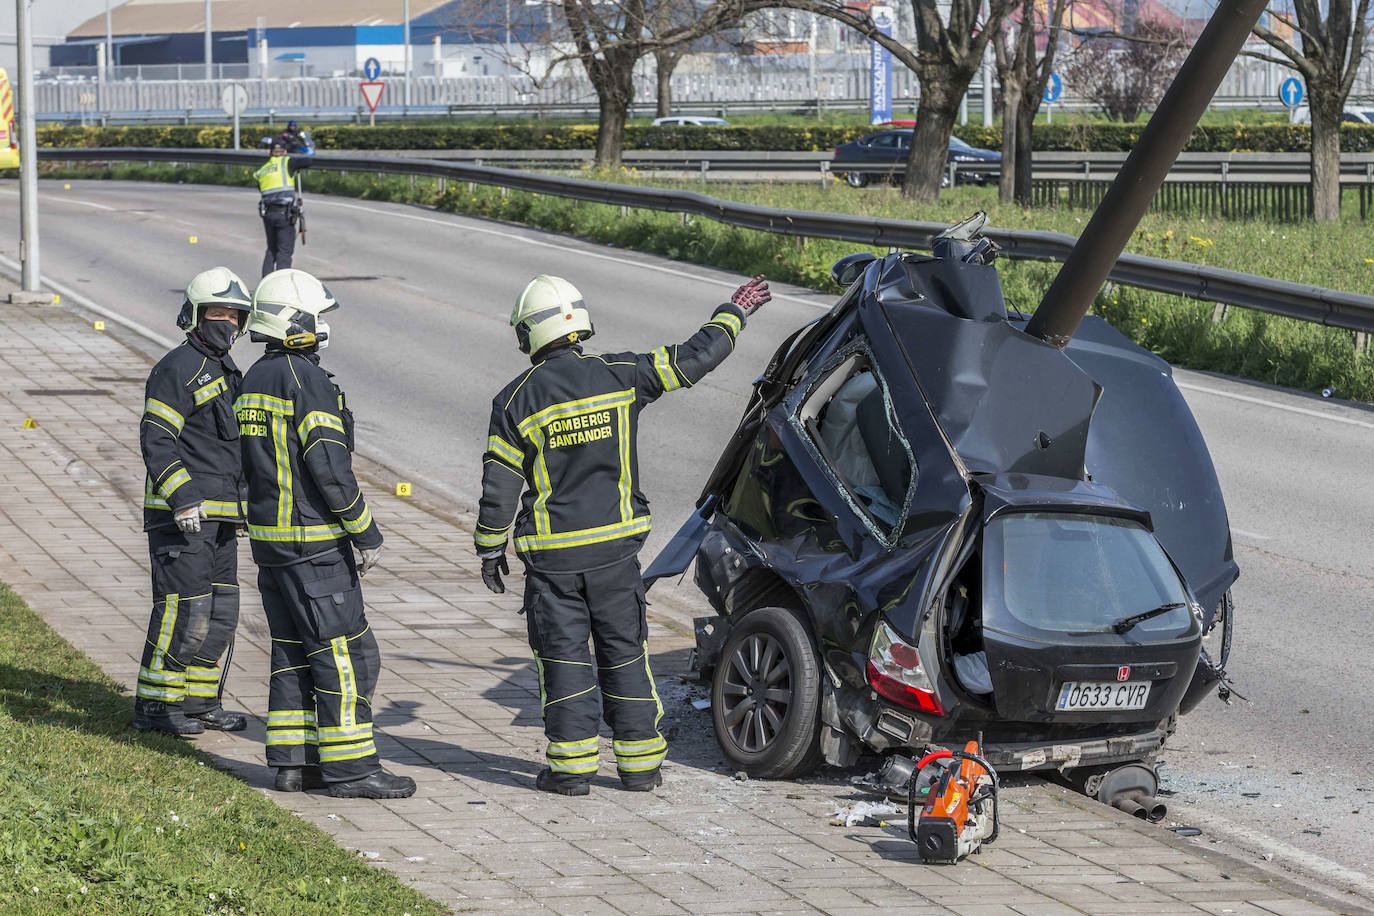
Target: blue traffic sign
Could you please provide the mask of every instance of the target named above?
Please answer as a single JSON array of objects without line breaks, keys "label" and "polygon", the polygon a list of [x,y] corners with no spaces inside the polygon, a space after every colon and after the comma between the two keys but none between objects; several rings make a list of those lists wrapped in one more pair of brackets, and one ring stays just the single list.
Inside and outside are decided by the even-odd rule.
[{"label": "blue traffic sign", "polygon": [[364,73],[366,78],[370,81],[374,81],[379,77],[381,70],[381,65],[377,58],[373,57],[369,57],[365,62],[364,67]]},{"label": "blue traffic sign", "polygon": [[1062,95],[1063,89],[1063,81],[1057,73],[1051,73],[1047,82],[1043,98],[1045,102],[1052,103],[1056,101]]},{"label": "blue traffic sign", "polygon": [[1302,83],[1297,77],[1290,77],[1281,84],[1279,90],[1279,100],[1289,107],[1295,107],[1300,104],[1304,96],[1304,88]]}]

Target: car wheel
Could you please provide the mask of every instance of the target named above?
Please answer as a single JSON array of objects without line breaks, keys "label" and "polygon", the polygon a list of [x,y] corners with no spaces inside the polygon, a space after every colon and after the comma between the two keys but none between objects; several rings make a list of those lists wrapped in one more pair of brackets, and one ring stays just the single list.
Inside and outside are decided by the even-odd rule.
[{"label": "car wheel", "polygon": [[863,173],[850,172],[845,174],[845,179],[849,186],[856,188],[862,188],[868,185],[868,176]]},{"label": "car wheel", "polygon": [[808,624],[801,615],[792,610],[772,607],[753,610],[734,626],[720,656],[712,680],[712,716],[718,743],[731,764],[754,777],[782,779],[803,775],[820,763],[819,720],[820,671]]}]

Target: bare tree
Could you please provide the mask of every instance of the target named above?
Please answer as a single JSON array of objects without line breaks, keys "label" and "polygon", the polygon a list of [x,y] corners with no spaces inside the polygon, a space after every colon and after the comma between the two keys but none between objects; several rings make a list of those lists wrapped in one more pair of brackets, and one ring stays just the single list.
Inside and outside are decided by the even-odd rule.
[{"label": "bare tree", "polygon": [[921,87],[911,152],[905,171],[903,195],[926,202],[938,198],[949,142],[960,104],[974,75],[980,69],[988,43],[1018,0],[987,0],[987,18],[979,18],[981,0],[948,0],[946,17],[942,17],[943,0],[910,0],[918,39],[914,49],[878,31],[867,12],[845,5],[845,0],[759,0],[753,8],[778,7],[808,11],[831,18],[859,32],[891,52],[894,58],[914,72]]},{"label": "bare tree", "polygon": [[1188,35],[1183,29],[1152,19],[1142,18],[1127,27],[1127,32],[1086,36],[1065,64],[1065,75],[1079,93],[1110,118],[1125,122],[1135,121],[1144,109],[1155,105],[1168,87],[1187,53],[1189,45]]},{"label": "bare tree", "polygon": [[1293,0],[1295,16],[1270,10],[1268,15],[1300,36],[1300,49],[1268,27],[1256,25],[1252,31],[1276,51],[1277,55],[1246,51],[1249,56],[1274,62],[1297,71],[1306,82],[1312,130],[1311,173],[1311,192],[1314,218],[1319,221],[1337,221],[1340,215],[1340,128],[1345,104],[1364,56],[1369,28],[1369,0]]},{"label": "bare tree", "polygon": [[[689,43],[683,42],[657,48],[653,53],[656,65],[656,117],[666,117],[672,114],[671,79],[678,64],[691,47]],[[656,37],[668,34],[674,29],[690,23],[697,13],[697,5],[691,0],[654,0],[648,8],[648,27],[650,34]]]},{"label": "bare tree", "polygon": [[[1016,201],[1024,205],[1030,205],[1032,185],[1032,155],[1031,134],[1033,123],[1052,72],[1066,8],[1066,0],[1052,0],[1041,18],[1036,0],[1020,0],[1019,16],[1014,23],[1009,16],[994,43],[999,81],[1002,88],[1002,160],[999,181],[999,199],[1004,202]],[[1045,36],[1044,49],[1037,54],[1037,39],[1042,30]]]}]

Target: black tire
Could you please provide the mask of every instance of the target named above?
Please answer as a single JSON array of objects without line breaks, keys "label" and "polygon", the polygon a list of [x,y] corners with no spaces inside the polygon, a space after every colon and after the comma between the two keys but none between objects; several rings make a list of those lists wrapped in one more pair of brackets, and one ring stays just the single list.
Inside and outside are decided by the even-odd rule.
[{"label": "black tire", "polygon": [[[820,668],[808,624],[799,612],[769,606],[751,611],[732,628],[712,677],[711,708],[717,741],[730,764],[755,778],[784,779],[803,775],[816,767],[821,761],[819,734]],[[763,703],[756,697],[764,692]]]},{"label": "black tire", "polygon": [[854,172],[847,172],[844,177],[848,185],[854,188],[861,188],[866,187],[869,182],[868,176],[864,173]]}]

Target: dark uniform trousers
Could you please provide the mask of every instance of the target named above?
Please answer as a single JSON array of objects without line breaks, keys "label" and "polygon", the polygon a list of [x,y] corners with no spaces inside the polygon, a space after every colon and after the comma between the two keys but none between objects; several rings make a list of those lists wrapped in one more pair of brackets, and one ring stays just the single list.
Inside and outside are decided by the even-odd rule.
[{"label": "dark uniform trousers", "polygon": [[262,266],[263,276],[276,270],[290,268],[292,264],[296,234],[296,229],[290,206],[273,205],[266,207],[262,218],[266,236],[266,252]]},{"label": "dark uniform trousers", "polygon": [[267,764],[272,767],[319,765],[326,782],[347,781],[370,775],[381,768],[373,738],[371,702],[380,666],[379,648],[365,616],[362,593],[351,548],[346,545],[291,565],[259,567],[259,586],[272,640],[268,722],[266,734]]},{"label": "dark uniform trousers", "polygon": [[222,671],[217,662],[226,649],[237,627],[239,615],[236,524],[203,520],[199,534],[185,534],[174,527],[148,531],[154,596],[154,606],[142,656],[136,694],[142,699],[183,704],[182,711],[187,715],[207,712],[220,706]]},{"label": "dark uniform trousers", "polygon": [[[664,712],[649,667],[648,627],[644,615],[644,591],[637,558],[588,572],[551,574],[525,566],[525,600],[530,642],[539,676],[539,699],[543,714],[549,767],[561,782],[588,781],[597,770],[597,736],[603,712],[612,732],[616,766],[623,781],[631,783],[653,777],[669,747],[657,729]],[[596,647],[596,664],[587,650],[588,637]]]}]

